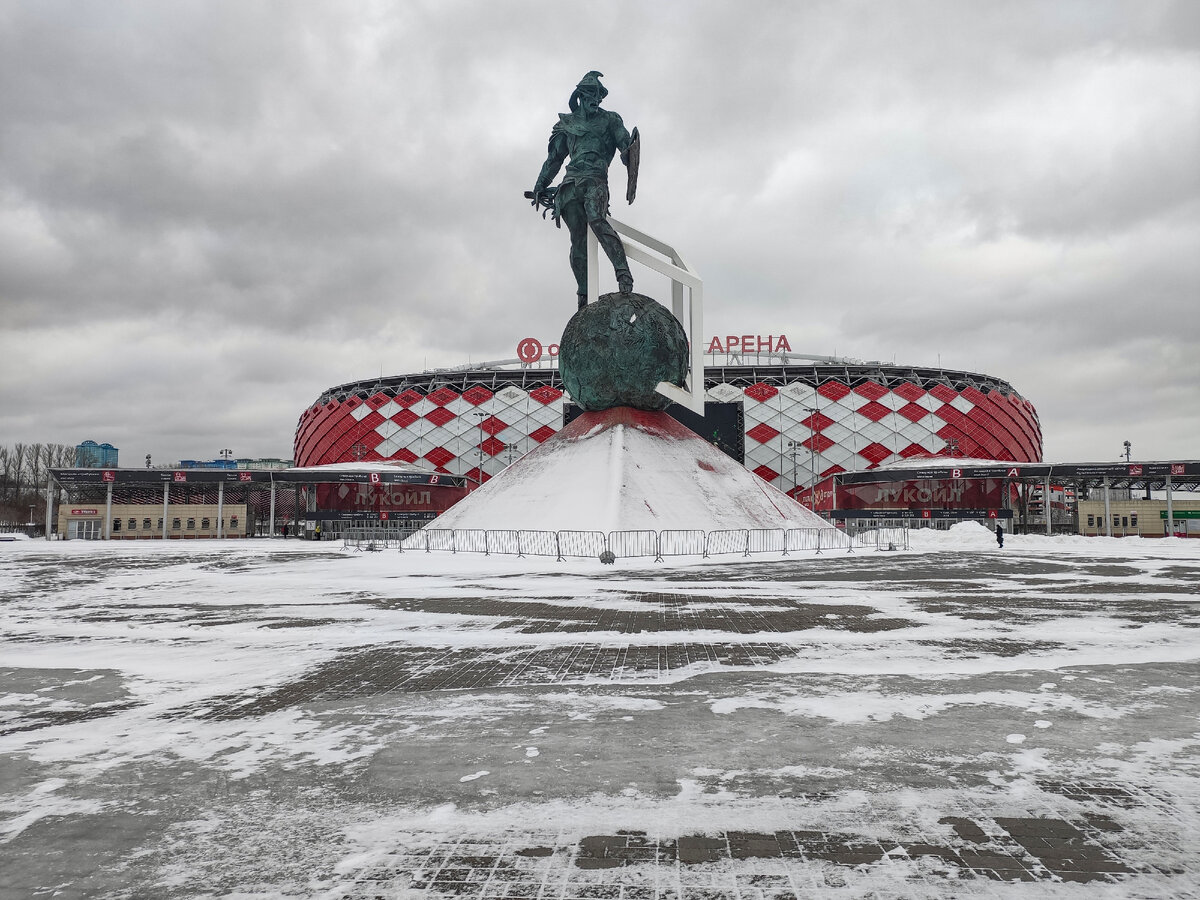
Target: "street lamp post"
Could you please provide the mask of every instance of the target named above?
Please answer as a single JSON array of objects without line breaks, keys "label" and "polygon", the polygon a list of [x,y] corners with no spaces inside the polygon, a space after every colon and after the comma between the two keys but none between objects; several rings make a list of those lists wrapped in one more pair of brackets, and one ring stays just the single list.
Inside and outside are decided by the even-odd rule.
[{"label": "street lamp post", "polygon": [[479,435],[478,456],[478,484],[481,486],[483,482],[483,453],[484,433],[483,424],[487,414],[483,412],[475,412],[474,415],[478,420]]},{"label": "street lamp post", "polygon": [[797,461],[798,449],[800,442],[793,440],[788,440],[789,454],[792,460],[793,490],[793,497],[797,500],[798,488]]},{"label": "street lamp post", "polygon": [[816,473],[816,468],[814,458],[814,448],[816,443],[815,439],[818,433],[816,429],[817,424],[815,417],[819,414],[819,410],[815,408],[804,407],[804,411],[809,414],[809,428],[811,435],[809,440],[810,460],[810,477],[809,506],[815,513],[815,501],[814,497]]}]

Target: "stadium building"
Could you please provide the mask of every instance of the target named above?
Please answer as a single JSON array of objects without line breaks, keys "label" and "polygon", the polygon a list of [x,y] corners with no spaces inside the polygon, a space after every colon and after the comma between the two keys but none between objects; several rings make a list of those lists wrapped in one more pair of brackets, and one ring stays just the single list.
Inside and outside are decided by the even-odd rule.
[{"label": "stadium building", "polygon": [[[703,419],[677,406],[669,411],[769,483],[804,500],[813,487],[835,473],[866,471],[908,459],[945,456],[1032,463],[1042,459],[1042,435],[1036,408],[1004,380],[981,373],[848,360],[791,353],[786,338],[745,336],[711,342],[705,368],[706,408]],[[357,381],[328,388],[299,418],[293,450],[297,467],[356,461],[399,461],[429,465],[437,471],[483,482],[557,432],[576,412],[564,390],[551,347],[547,353],[531,338],[519,345],[517,359]]]}]

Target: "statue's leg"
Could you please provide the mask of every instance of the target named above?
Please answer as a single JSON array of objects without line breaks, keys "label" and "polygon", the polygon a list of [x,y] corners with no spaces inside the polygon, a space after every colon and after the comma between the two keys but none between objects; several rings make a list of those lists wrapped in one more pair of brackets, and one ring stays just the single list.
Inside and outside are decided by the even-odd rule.
[{"label": "statue's leg", "polygon": [[578,306],[582,309],[587,303],[587,219],[581,204],[577,203],[569,203],[562,210],[562,219],[566,222],[571,241],[569,256],[571,267],[577,282]]},{"label": "statue's leg", "polygon": [[608,202],[608,192],[606,184],[594,183],[588,187],[584,202],[588,223],[613,266],[620,292],[625,293],[632,293],[633,281],[622,242],[607,218]]}]

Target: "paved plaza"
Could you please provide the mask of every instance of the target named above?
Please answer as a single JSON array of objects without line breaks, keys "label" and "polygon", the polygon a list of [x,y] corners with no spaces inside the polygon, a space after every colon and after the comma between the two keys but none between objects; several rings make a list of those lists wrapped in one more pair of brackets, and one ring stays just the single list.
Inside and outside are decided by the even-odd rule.
[{"label": "paved plaza", "polygon": [[0,545],[0,897],[607,898],[619,900],[801,900],[805,898],[1110,897],[1179,898],[1200,896],[1200,542],[1012,537],[1002,552],[983,531],[913,538],[914,549],[631,566],[447,554],[343,552],[340,545],[276,541],[112,544],[22,542]]}]

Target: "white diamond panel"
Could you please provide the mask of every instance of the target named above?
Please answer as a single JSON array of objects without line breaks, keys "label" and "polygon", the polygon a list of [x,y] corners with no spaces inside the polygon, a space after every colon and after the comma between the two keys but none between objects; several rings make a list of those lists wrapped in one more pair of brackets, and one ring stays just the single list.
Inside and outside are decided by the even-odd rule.
[{"label": "white diamond panel", "polygon": [[408,408],[415,414],[420,417],[425,415],[437,406],[424,398],[422,398]]},{"label": "white diamond panel", "polygon": [[943,403],[931,394],[927,393],[913,402],[923,407],[931,412],[941,407]]},{"label": "white diamond panel", "polygon": [[404,430],[418,438],[424,437],[426,435],[437,427],[427,419],[423,418],[419,418]]},{"label": "white diamond panel", "polygon": [[375,451],[380,454],[383,458],[387,459],[391,458],[394,454],[403,448],[403,443],[395,438],[388,438],[376,447]]},{"label": "white diamond panel", "polygon": [[389,400],[377,409],[376,411],[385,418],[390,418],[403,408],[393,400]]},{"label": "white diamond panel", "polygon": [[401,431],[400,427],[390,420],[386,420],[376,427],[374,430],[384,438],[389,439]]}]

